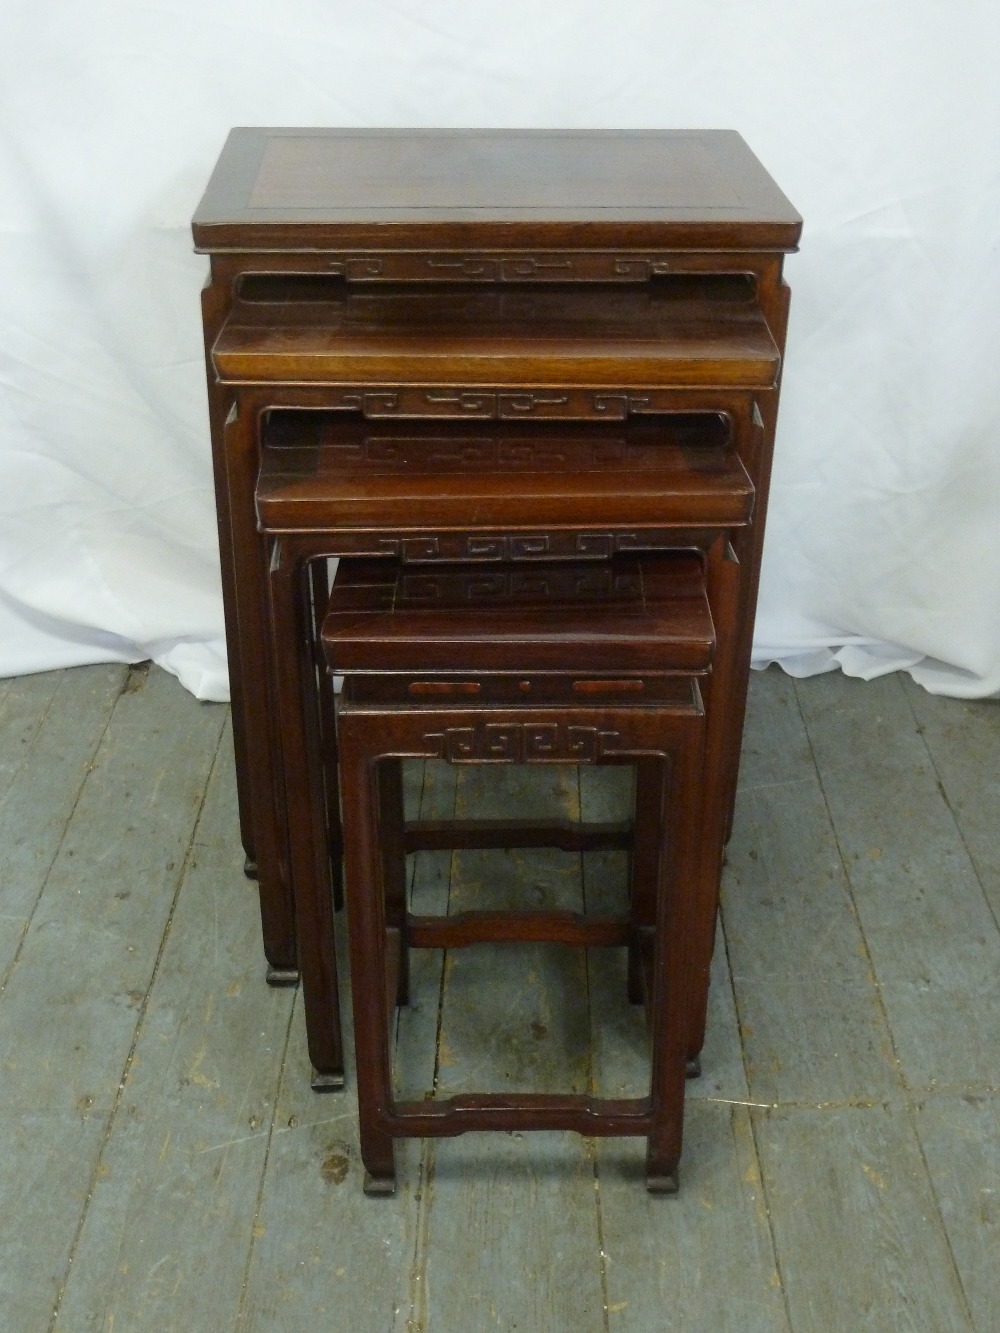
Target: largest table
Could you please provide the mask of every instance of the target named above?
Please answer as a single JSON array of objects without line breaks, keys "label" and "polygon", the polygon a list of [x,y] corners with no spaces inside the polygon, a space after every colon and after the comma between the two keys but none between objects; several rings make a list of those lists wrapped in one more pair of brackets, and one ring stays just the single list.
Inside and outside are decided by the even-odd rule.
[{"label": "largest table", "polygon": [[[195,245],[212,263],[202,302],[241,828],[248,868],[259,880],[265,953],[272,981],[295,979],[297,958],[268,648],[267,557],[254,506],[262,433],[257,424],[273,406],[338,410],[369,418],[572,420],[587,423],[686,408],[728,414],[739,425],[734,440],[755,492],[754,522],[732,533],[733,555],[741,567],[737,606],[727,613],[736,646],[714,737],[716,821],[730,821],[742,730],[789,298],[782,272],[784,255],[797,247],[802,220],[738,134],[728,131],[563,131],[236,129],[230,134],[193,221]],[[498,558],[512,549],[497,535]]]}]

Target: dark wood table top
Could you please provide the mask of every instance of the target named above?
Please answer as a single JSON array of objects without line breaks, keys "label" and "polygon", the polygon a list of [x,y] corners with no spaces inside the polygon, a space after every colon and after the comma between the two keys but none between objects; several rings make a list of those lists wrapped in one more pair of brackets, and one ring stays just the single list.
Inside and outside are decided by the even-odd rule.
[{"label": "dark wood table top", "polygon": [[728,423],[717,414],[679,414],[673,418],[605,425],[547,422],[540,426],[515,422],[451,423],[444,429],[436,422],[367,422],[336,414],[293,412],[273,414],[265,430],[256,497],[259,520],[270,531],[320,531],[355,525],[404,530],[418,513],[424,526],[448,528],[564,524],[655,528],[688,523],[693,512],[704,526],[739,527],[750,520],[755,491],[729,439]]},{"label": "dark wood table top", "polygon": [[321,634],[328,661],[335,670],[496,672],[565,671],[569,661],[585,672],[648,672],[654,675],[708,670],[715,647],[715,635],[700,558],[686,551],[663,556],[621,557],[609,562],[484,566],[472,564],[420,569],[382,560],[349,560],[340,562]]},{"label": "dark wood table top", "polygon": [[627,247],[793,250],[799,239],[802,220],[737,132],[719,130],[454,130],[238,128],[231,131],[192,224],[199,251],[452,247]]},{"label": "dark wood table top", "polygon": [[741,282],[729,279],[721,295],[690,295],[686,278],[676,290],[672,278],[662,295],[649,288],[539,287],[518,292],[497,288],[429,290],[417,287],[355,292],[338,301],[236,302],[212,350],[216,368],[223,381],[434,384],[457,374],[465,384],[653,385],[677,383],[767,387],[776,381],[781,358],[759,306]]}]

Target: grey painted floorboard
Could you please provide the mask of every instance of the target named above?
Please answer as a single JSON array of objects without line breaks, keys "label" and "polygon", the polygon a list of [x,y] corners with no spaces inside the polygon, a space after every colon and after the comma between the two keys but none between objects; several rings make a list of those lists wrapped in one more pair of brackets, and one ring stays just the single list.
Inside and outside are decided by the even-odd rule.
[{"label": "grey painted floorboard", "polygon": [[[353,1077],[342,1095],[311,1092],[300,996],[263,985],[256,889],[242,878],[228,739],[216,756],[226,709],[198,704],[161,672],[101,666],[0,684],[0,964],[17,957],[0,995],[0,1325],[14,1333],[130,1333],[173,1328],[292,1333],[315,1327],[399,1333],[477,1329],[684,1330],[995,1329],[1000,1158],[996,806],[997,706],[931,698],[898,678],[863,685],[834,676],[795,683],[774,670],[753,677],[736,826],[728,857],[702,1078],[689,1083],[680,1196],[653,1200],[643,1190],[641,1141],[585,1142],[571,1135],[483,1135],[398,1145],[399,1191],[392,1201],[362,1196]],[[411,1094],[459,1084],[639,1090],[648,1072],[642,1016],[625,1002],[622,951],[537,950],[416,953],[412,1005],[398,1017],[397,1084]],[[414,910],[432,912],[503,902],[621,902],[624,856],[426,853],[410,861]],[[551,766],[532,773],[413,764],[405,774],[409,802],[427,815],[525,813],[614,818],[628,807],[626,772]],[[352,1043],[345,958],[342,954],[346,1041]]]},{"label": "grey painted floorboard", "polygon": [[799,687],[805,719],[903,1073],[911,1086],[995,1084],[997,1067],[995,1033],[1000,1030],[1000,934],[949,806],[940,791],[927,748],[898,677],[892,676],[866,683],[830,674]]},{"label": "grey painted floorboard", "polygon": [[[190,699],[173,678],[154,672],[137,688],[121,693],[76,805],[19,954],[0,999],[0,1050],[6,1052],[0,1098],[0,1156],[17,1158],[26,1122],[37,1126],[32,1148],[38,1162],[56,1162],[65,1152],[67,1125],[74,1115],[85,1123],[78,1149],[64,1171],[73,1183],[31,1194],[21,1214],[0,1214],[0,1255],[31,1237],[47,1246],[57,1294],[67,1276],[71,1248],[80,1224],[110,1112],[118,1100],[131,1048],[225,718],[223,708],[192,710]],[[27,1332],[47,1328],[53,1308],[52,1284],[44,1282],[20,1292]]]},{"label": "grey painted floorboard", "polygon": [[[412,1268],[417,1239],[420,1143],[416,1141],[397,1147],[398,1187],[395,1197],[371,1200],[362,1193],[355,1093],[352,1078],[343,1092],[318,1095],[312,1092],[300,1000],[297,996],[278,1101],[270,1134],[263,1185],[255,1218],[243,1301],[236,1327],[243,1333],[295,1333],[319,1327],[358,1333],[387,1333],[400,1311],[409,1309],[414,1281]],[[352,1050],[350,1017],[345,1012],[348,1053]]]},{"label": "grey painted floorboard", "polygon": [[0,987],[4,984],[34,910],[97,749],[128,674],[124,666],[108,665],[47,674],[10,682],[0,709],[0,884],[3,888],[0,934]]},{"label": "grey painted floorboard", "polygon": [[53,701],[65,679],[65,672],[45,672],[3,682],[3,696],[0,702],[0,794],[5,794],[14,783]]},{"label": "grey painted floorboard", "polygon": [[724,882],[723,911],[752,1101],[823,1103],[878,1098],[898,1087],[892,1044],[821,791],[814,776],[787,784],[741,789]]},{"label": "grey painted floorboard", "polygon": [[[700,1077],[687,1083],[680,1195],[674,1198],[653,1198],[645,1190],[645,1140],[599,1140],[595,1145],[603,1272],[608,1328],[629,1333],[667,1326],[679,1330],[777,1330],[788,1328],[746,1105],[748,1094],[725,940],[720,923],[712,967],[709,1019]],[[605,1096],[641,1096],[649,1089],[648,1037],[643,1009],[627,1004],[625,956],[622,950],[592,950],[588,958],[595,1090]],[[585,856],[584,881],[588,910],[621,910],[625,900],[626,857],[618,852]],[[620,771],[581,768],[584,818],[590,820],[623,818],[629,809]]]},{"label": "grey painted floorboard", "polygon": [[266,986],[258,960],[259,914],[255,889],[243,876],[231,748],[227,738],[212,776],[189,862],[96,1177],[55,1329],[162,1333],[232,1327],[240,1304],[244,1262],[250,1243],[293,996]]},{"label": "grey painted floorboard", "polygon": [[[415,1327],[468,1330],[563,1328],[597,1333],[604,1325],[593,1167],[589,1148],[578,1136],[567,1134],[472,1134],[431,1144],[427,1149],[423,1305],[416,1310]],[[435,1092],[444,1097],[457,1090],[585,1091],[589,1081],[589,1049],[584,960],[580,952],[545,946],[483,947],[451,951],[447,956]],[[453,858],[450,910],[520,905],[579,909],[582,901],[578,858],[552,851],[531,853],[457,852]],[[455,806],[459,817],[490,817],[500,813],[580,817],[576,770],[559,765],[523,769],[461,769]]]},{"label": "grey painted floorboard", "polygon": [[777,1333],[789,1329],[761,1185],[747,1108],[691,1099],[686,1109],[680,1194],[669,1198],[650,1197],[644,1187],[644,1140],[608,1140],[598,1143],[603,1252],[605,1256],[609,1329],[629,1333],[665,1328],[685,1333]]},{"label": "grey painted floorboard", "polygon": [[[398,1011],[396,1058],[394,1069],[396,1094],[401,1097],[421,1099],[433,1086],[437,1055],[436,1046],[445,953],[439,950],[412,950],[410,957],[410,1003]],[[410,881],[410,907],[414,913],[432,915],[447,914],[453,854],[449,851],[423,852],[409,859]],[[412,812],[426,819],[449,819],[454,818],[458,769],[441,761],[429,761],[419,766],[419,790],[415,791]]]},{"label": "grey painted floorboard", "polygon": [[739,781],[743,788],[774,786],[815,776],[815,766],[808,736],[804,727],[795,682],[775,666],[765,672],[751,672],[748,694],[748,704],[740,762]]},{"label": "grey painted floorboard", "polygon": [[1000,805],[1000,700],[965,701],[942,699],[929,695],[906,677],[902,683],[942,788],[992,908],[994,918],[1000,920],[1000,839],[997,834]]},{"label": "grey painted floorboard", "polygon": [[16,957],[25,933],[27,923],[23,917],[18,914],[5,915],[0,909],[0,976],[6,973],[12,965]]},{"label": "grey painted floorboard", "polygon": [[917,1139],[905,1107],[880,1105],[869,1108],[753,1112],[779,1261],[794,1330],[872,1330],[881,1333],[942,1333],[970,1328],[968,1309],[941,1224]]},{"label": "grey painted floorboard", "polygon": [[0,1115],[0,1196],[4,1203],[0,1219],[0,1306],[4,1328],[11,1333],[44,1333],[66,1279],[69,1256],[90,1189],[92,1165],[97,1160],[106,1132],[110,1112],[87,1114],[72,1110],[38,1109]]},{"label": "grey painted floorboard", "polygon": [[998,1258],[1000,1254],[1000,1100],[996,1096],[936,1097],[917,1107],[916,1124],[940,1209],[978,1333],[992,1333],[1000,1322],[1000,1291],[998,1287]]},{"label": "grey painted floorboard", "polygon": [[140,690],[121,693],[85,783],[0,1003],[0,1049],[17,1045],[31,1054],[0,1090],[0,1107],[63,1109],[86,1102],[89,1108],[113,1104],[178,884],[225,718],[225,710],[206,706],[192,711],[189,697],[172,677],[154,671]]},{"label": "grey painted floorboard", "polygon": [[[362,1194],[355,1091],[352,1072],[353,1028],[347,985],[341,995],[348,1078],[344,1092],[315,1095],[311,1090],[301,1001],[295,1006],[249,1259],[244,1298],[237,1327],[247,1333],[293,1333],[316,1327],[376,1333],[411,1327],[412,1311],[423,1304],[421,1209],[429,1202],[423,1185],[422,1144],[417,1140],[396,1145],[398,1188],[395,1198],[371,1200]],[[433,1079],[441,958],[428,952],[414,955],[412,1004],[400,1018],[401,1081],[405,1087],[429,1087]],[[418,808],[425,818],[448,818],[454,808],[454,770],[441,766],[407,765],[404,788],[410,815]],[[413,893],[417,911],[438,911],[447,900],[450,853],[433,853],[414,858]],[[344,914],[337,917],[340,977],[348,978]]]}]

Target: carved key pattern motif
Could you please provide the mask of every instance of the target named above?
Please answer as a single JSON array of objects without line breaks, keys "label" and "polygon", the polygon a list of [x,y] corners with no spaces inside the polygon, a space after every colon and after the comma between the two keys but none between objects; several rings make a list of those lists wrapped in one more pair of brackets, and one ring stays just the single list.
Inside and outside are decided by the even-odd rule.
[{"label": "carved key pattern motif", "polygon": [[605,532],[558,531],[534,533],[430,533],[418,536],[387,537],[369,533],[341,533],[338,545],[340,554],[368,554],[388,556],[407,562],[454,561],[504,561],[583,558],[606,559],[614,554],[676,548],[680,545],[699,546],[706,535],[694,531],[665,528],[635,531]]},{"label": "carved key pattern motif", "polygon": [[642,588],[638,574],[628,570],[613,570],[600,561],[581,569],[568,563],[560,567],[503,567],[499,569],[486,565],[474,572],[456,574],[427,568],[403,574],[393,605],[399,608],[413,604],[430,604],[471,600],[477,602],[492,600],[517,605],[526,601],[550,600],[590,602],[597,600],[635,603],[641,601]]},{"label": "carved key pattern motif", "polygon": [[621,753],[621,735],[617,732],[576,725],[525,723],[484,723],[469,727],[451,727],[439,732],[427,733],[424,738],[428,754],[454,764],[492,762],[504,763],[565,762],[593,763],[608,755]]},{"label": "carved key pattern motif", "polygon": [[335,409],[359,411],[367,418],[402,417],[418,418],[434,416],[482,420],[499,419],[503,420],[548,417],[570,420],[624,420],[629,414],[655,410],[655,401],[650,395],[580,390],[559,393],[540,391],[484,391],[449,388],[418,389],[401,387],[381,390],[346,390],[331,394],[328,406]]},{"label": "carved key pattern motif", "polygon": [[467,281],[488,283],[617,281],[623,283],[645,282],[651,277],[673,272],[678,265],[678,257],[659,254],[630,254],[591,252],[551,254],[514,253],[464,254],[406,252],[382,255],[351,255],[330,259],[327,272],[341,274],[350,281]]}]

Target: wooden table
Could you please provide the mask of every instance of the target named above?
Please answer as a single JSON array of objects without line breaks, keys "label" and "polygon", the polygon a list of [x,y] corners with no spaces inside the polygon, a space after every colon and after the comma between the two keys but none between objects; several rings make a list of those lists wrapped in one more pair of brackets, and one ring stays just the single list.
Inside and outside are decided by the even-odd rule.
[{"label": "wooden table", "polygon": [[[797,247],[802,221],[738,135],[727,131],[430,131],[237,129],[230,135],[192,224],[196,248],[212,258],[203,314],[242,836],[250,870],[259,880],[265,952],[273,982],[296,978],[297,956],[287,865],[283,790],[277,778],[273,691],[268,665],[267,554],[258,532],[255,497],[264,422],[273,408],[336,411],[355,418],[606,422],[680,411],[718,412],[734,423],[733,439],[755,492],[754,522],[733,532],[733,557],[741,567],[738,603],[727,615],[735,644],[732,669],[714,709],[712,820],[728,824],[735,790],[788,306],[782,257]],[[495,557],[511,553],[516,537],[498,534]]]}]

